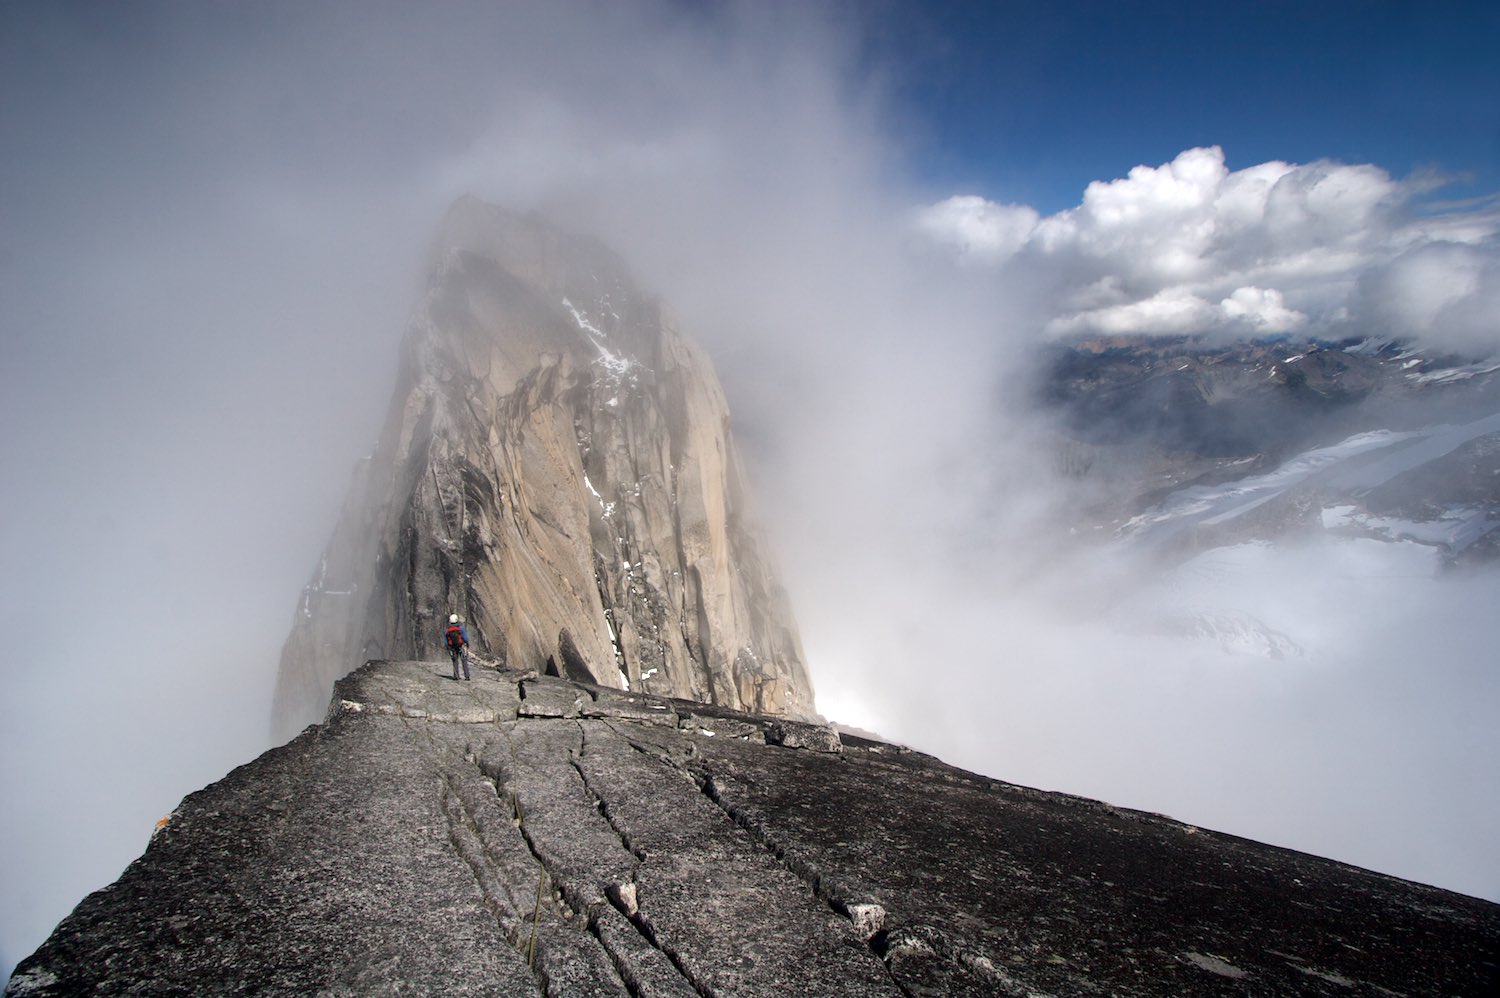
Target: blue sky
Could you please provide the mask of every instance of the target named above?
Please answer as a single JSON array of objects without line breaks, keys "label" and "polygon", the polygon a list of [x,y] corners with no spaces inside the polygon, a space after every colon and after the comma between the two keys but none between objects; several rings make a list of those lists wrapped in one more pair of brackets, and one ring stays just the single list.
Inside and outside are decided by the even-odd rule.
[{"label": "blue sky", "polygon": [[895,90],[911,106],[916,130],[927,132],[920,154],[922,172],[935,189],[966,188],[995,200],[1027,202],[1045,213],[1073,206],[1089,181],[1120,176],[1133,165],[1162,163],[1191,146],[1221,144],[1234,168],[1276,159],[1302,163],[1321,158],[1379,165],[1398,177],[1430,167],[1456,179],[1446,193],[1462,196],[1500,191],[1500,8],[1486,2],[1258,2],[1254,3],[1118,2],[985,3],[968,0],[941,0],[901,8],[876,32],[874,50],[899,64]]},{"label": "blue sky", "polygon": [[[115,879],[176,801],[265,749],[274,670],[297,598],[333,526],[353,466],[378,435],[407,313],[421,289],[427,242],[451,199],[467,192],[603,236],[669,301],[720,366],[742,434],[757,438],[758,482],[788,561],[820,696],[847,706],[909,685],[905,670],[935,657],[906,634],[976,639],[940,660],[980,665],[999,700],[1031,682],[1019,661],[992,663],[987,582],[956,593],[943,552],[1008,511],[965,508],[950,476],[984,450],[971,435],[992,416],[996,372],[1043,337],[1096,332],[1370,332],[1483,352],[1500,350],[1500,206],[1491,200],[1432,212],[1430,201],[1500,191],[1500,7],[1481,3],[686,3],[681,1],[78,3],[0,2],[0,560],[0,630],[20,639],[0,667],[0,971],[32,948],[85,893]],[[1100,777],[1110,711],[1085,728],[1066,710],[1065,689],[1029,712],[1046,774],[983,743],[994,717],[970,714],[929,729],[891,704],[886,723],[912,740],[971,737],[967,766],[1214,823],[1218,806],[1174,768],[1173,717],[1141,716],[1164,747],[1146,791]],[[1411,807],[1450,832],[1392,825],[1381,842],[1339,812],[1337,748],[1310,729],[1296,749],[1337,777],[1305,794],[1328,810],[1311,839],[1288,824],[1255,833],[1480,893],[1500,891],[1493,856],[1493,816]],[[892,523],[914,524],[897,574],[882,543]],[[1474,178],[1431,192],[1404,179],[1425,168]],[[1063,631],[1029,638],[1061,663],[1070,649]],[[1247,733],[1281,706],[1264,687]],[[65,644],[39,638],[61,617],[79,637]],[[1141,704],[1179,702],[1141,687]],[[874,622],[904,633],[872,642]],[[1405,863],[1412,840],[1428,865]]]}]

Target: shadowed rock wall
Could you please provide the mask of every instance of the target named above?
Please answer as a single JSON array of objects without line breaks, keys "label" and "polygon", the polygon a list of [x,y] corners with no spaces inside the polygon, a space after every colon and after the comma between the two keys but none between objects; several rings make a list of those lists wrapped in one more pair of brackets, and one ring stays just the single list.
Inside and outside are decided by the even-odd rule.
[{"label": "shadowed rock wall", "polygon": [[812,692],[789,604],[745,518],[744,486],[722,390],[706,355],[678,332],[657,301],[640,293],[618,258],[596,242],[563,234],[544,223],[464,198],[451,209],[435,250],[428,288],[408,334],[392,408],[378,450],[360,469],[332,541],[299,606],[281,663],[275,704],[276,734],[285,738],[318,717],[334,680],[365,658],[437,658],[448,613],[463,615],[478,655],[500,664],[541,669],[580,680],[791,716],[812,716]]},{"label": "shadowed rock wall", "polygon": [[1493,995],[1500,906],[1088,800],[1020,788],[954,769],[919,753],[797,722],[558,680],[481,672],[471,684],[450,681],[446,663],[373,662],[339,683],[328,721],[188,798],[117,883],[85,899],[37,952],[19,964],[6,995],[186,994],[758,996],[1067,995]]}]

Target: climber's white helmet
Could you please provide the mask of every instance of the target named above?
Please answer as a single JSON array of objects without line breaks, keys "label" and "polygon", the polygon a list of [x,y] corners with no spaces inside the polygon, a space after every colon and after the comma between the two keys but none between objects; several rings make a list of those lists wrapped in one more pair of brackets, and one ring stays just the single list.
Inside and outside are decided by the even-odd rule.
[{"label": "climber's white helmet", "polygon": [[459,617],[456,613],[450,615],[449,619],[449,623],[456,624],[459,622]]}]

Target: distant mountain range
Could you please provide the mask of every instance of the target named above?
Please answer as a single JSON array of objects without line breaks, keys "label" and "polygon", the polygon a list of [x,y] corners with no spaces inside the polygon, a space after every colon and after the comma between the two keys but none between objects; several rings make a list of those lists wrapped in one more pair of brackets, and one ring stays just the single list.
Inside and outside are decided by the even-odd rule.
[{"label": "distant mountain range", "polygon": [[1283,339],[1214,344],[1187,337],[1108,337],[1052,347],[1036,389],[1044,408],[1057,418],[1057,465],[1077,487],[1084,522],[1138,542],[1166,544],[1190,539],[1194,548],[1255,538],[1271,540],[1291,530],[1310,527],[1439,546],[1452,561],[1494,558],[1500,551],[1494,529],[1500,525],[1500,361],[1433,355],[1390,341],[1348,340],[1337,343]]},{"label": "distant mountain range", "polygon": [[1345,584],[1348,569],[1332,567],[1342,554],[1374,578],[1403,578],[1407,594],[1449,572],[1469,567],[1495,570],[1500,549],[1500,361],[1439,355],[1388,340],[1300,341],[1286,338],[1223,343],[1178,336],[1094,338],[1050,347],[1032,387],[1033,399],[1052,422],[1053,458],[1067,494],[1062,515],[1071,532],[1142,569],[1128,597],[1106,602],[1130,629],[1207,641],[1229,653],[1288,659],[1304,655],[1309,616],[1296,609],[1279,618],[1249,607],[1265,602],[1266,572],[1274,551],[1304,552],[1308,571],[1327,571],[1327,585]]}]

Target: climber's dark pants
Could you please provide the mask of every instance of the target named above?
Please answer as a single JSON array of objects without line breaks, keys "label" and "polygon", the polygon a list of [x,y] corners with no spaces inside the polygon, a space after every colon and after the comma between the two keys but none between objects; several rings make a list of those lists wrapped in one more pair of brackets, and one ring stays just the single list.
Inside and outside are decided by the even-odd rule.
[{"label": "climber's dark pants", "polygon": [[462,663],[462,679],[470,679],[468,656],[466,647],[450,649],[453,666],[453,679],[460,680],[460,663]]}]

